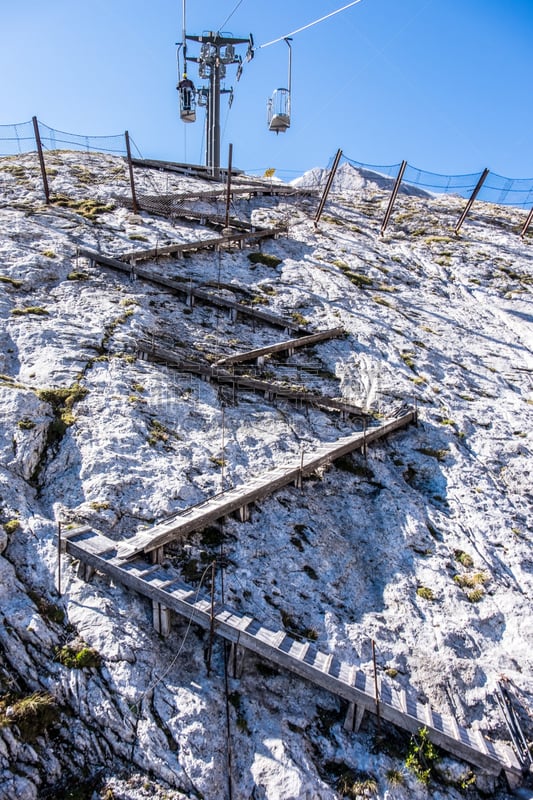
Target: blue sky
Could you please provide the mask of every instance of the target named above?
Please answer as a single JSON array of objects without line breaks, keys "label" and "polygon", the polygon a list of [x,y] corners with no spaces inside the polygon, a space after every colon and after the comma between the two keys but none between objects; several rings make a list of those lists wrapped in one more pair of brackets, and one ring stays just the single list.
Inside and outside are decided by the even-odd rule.
[{"label": "blue sky", "polygon": [[[477,172],[486,167],[503,176],[533,178],[533,109],[528,88],[533,66],[533,2],[527,0],[363,0],[357,5],[293,37],[292,123],[289,132],[275,136],[266,127],[266,101],[273,89],[286,83],[287,48],[284,42],[258,50],[237,84],[231,67],[225,84],[236,88],[232,110],[222,101],[222,164],[226,161],[228,144],[233,142],[235,166],[259,172],[273,166],[285,178],[315,166],[325,166],[340,146],[348,157],[367,164],[388,165],[405,159],[416,167],[444,174]],[[185,126],[178,118],[176,44],[182,37],[182,0],[97,0],[73,4],[71,0],[27,0],[23,3],[4,2],[0,32],[0,124],[23,122],[35,115],[53,128],[88,135],[104,135],[129,131],[144,157],[203,162],[203,122]],[[222,28],[240,37],[253,33],[256,44],[269,42],[348,3],[344,0],[187,0],[187,31],[193,33]],[[189,76],[201,83],[192,68]]]}]

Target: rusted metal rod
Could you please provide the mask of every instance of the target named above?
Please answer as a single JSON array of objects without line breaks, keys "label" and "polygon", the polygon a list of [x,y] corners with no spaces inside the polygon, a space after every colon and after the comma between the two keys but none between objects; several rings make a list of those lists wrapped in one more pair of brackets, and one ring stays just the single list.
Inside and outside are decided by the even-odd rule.
[{"label": "rusted metal rod", "polygon": [[485,168],[477,183],[475,188],[470,198],[467,203],[465,208],[453,232],[457,235],[464,221],[472,206],[488,175],[490,170],[487,168]]},{"label": "rusted metal rod", "polygon": [[314,225],[316,229],[323,210],[333,182],[342,155],[342,151],[340,148],[336,154],[326,185],[315,216]]},{"label": "rusted metal rod", "polygon": [[41,171],[46,204],[50,204],[50,194],[42,146],[37,117],[33,115],[32,119],[37,149]]},{"label": "rusted metal rod", "polygon": [[521,231],[520,236],[524,237],[533,219],[533,207],[532,207],[527,218],[525,223]]},{"label": "rusted metal rod", "polygon": [[134,181],[133,164],[132,160],[130,143],[129,132],[125,130],[125,138],[127,155],[129,175],[130,181],[132,200],[132,205],[134,214],[139,214],[139,207],[137,201]]},{"label": "rusted metal rod", "polygon": [[228,165],[227,180],[226,203],[225,226],[227,230],[229,227],[230,202],[231,196],[231,185],[232,163],[232,156],[233,146],[230,142],[228,153]]},{"label": "rusted metal rod", "polygon": [[380,235],[383,235],[389,222],[396,197],[398,193],[405,170],[407,166],[407,161],[403,160],[400,167],[393,189],[381,228]]},{"label": "rusted metal rod", "polygon": [[376,656],[375,647],[375,642],[372,638],[371,642],[372,644],[372,652],[374,675],[374,681],[375,697],[376,711],[378,730],[380,729],[381,722],[380,715],[379,698],[379,694],[377,672]]},{"label": "rusted metal rod", "polygon": [[211,661],[213,646],[215,627],[215,591],[216,569],[216,559],[212,561],[211,578],[211,598],[210,621],[209,639],[207,659],[207,674],[209,677],[211,670]]}]

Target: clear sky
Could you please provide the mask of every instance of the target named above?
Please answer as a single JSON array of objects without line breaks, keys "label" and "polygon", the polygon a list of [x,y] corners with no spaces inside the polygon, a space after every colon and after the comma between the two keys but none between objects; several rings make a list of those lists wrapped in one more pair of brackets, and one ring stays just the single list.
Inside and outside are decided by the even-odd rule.
[{"label": "clear sky", "polygon": [[[289,131],[277,136],[266,129],[266,102],[273,89],[287,84],[287,45],[283,42],[257,50],[238,84],[231,66],[224,85],[236,87],[233,108],[222,99],[222,164],[226,163],[228,144],[233,142],[235,166],[255,172],[272,166],[286,179],[314,166],[325,166],[340,146],[348,157],[367,164],[388,165],[405,159],[413,166],[443,174],[474,173],[485,167],[507,177],[533,178],[533,105],[529,88],[533,64],[533,0],[363,0],[357,5],[297,35],[293,38],[292,123]],[[87,135],[108,135],[128,130],[144,157],[203,163],[203,116],[194,126],[181,124],[178,113],[176,47],[182,32],[182,0],[93,0],[74,3],[70,0],[25,0],[19,3],[3,0],[0,20],[0,125],[28,121],[34,115],[52,128]],[[347,0],[187,0],[187,32],[224,30],[246,38],[251,31],[258,46],[346,5]],[[195,68],[188,68],[191,79],[201,85]]]}]

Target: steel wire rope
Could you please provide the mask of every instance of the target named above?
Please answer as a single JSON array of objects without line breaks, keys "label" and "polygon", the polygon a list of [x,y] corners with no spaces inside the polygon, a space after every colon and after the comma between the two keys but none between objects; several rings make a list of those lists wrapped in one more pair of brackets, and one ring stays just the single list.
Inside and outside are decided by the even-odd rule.
[{"label": "steel wire rope", "polygon": [[220,32],[231,18],[236,12],[244,0],[239,0],[239,1],[233,10],[218,29],[218,32]]},{"label": "steel wire rope", "polygon": [[363,0],[353,0],[353,1],[342,7],[318,19],[292,31],[259,46],[259,50],[279,42],[318,24],[355,5],[361,2]]},{"label": "steel wire rope", "polygon": [[195,596],[194,601],[191,605],[191,609],[186,630],[176,654],[163,673],[151,684],[144,691],[138,701],[140,708],[140,705],[148,693],[153,691],[164,679],[168,674],[176,662],[182,651],[186,641],[192,625],[194,614],[194,604],[198,599],[203,582],[208,572],[212,567],[211,562],[205,568],[200,580]]},{"label": "steel wire rope", "polygon": [[153,691],[164,679],[168,674],[181,654],[191,628],[194,614],[194,604],[197,600],[202,586],[203,581],[208,571],[212,565],[208,563],[201,577],[196,593],[194,602],[191,606],[191,612],[188,621],[187,627],[178,650],[176,654],[164,672],[153,683],[149,685],[141,695],[138,701],[134,706],[136,708],[135,723],[135,735],[131,747],[131,759],[133,760],[135,745],[138,738],[137,730],[141,716],[141,706],[148,693]]}]

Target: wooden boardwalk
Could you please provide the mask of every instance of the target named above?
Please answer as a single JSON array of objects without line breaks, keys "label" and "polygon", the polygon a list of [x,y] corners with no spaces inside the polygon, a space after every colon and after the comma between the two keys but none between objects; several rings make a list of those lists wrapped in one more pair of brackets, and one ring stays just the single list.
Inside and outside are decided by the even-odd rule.
[{"label": "wooden boardwalk", "polygon": [[194,531],[201,530],[217,520],[239,510],[242,521],[247,518],[250,505],[291,483],[300,484],[302,478],[331,463],[335,460],[407,426],[415,421],[416,415],[414,411],[410,411],[398,418],[388,421],[366,431],[357,433],[317,447],[311,455],[302,453],[301,457],[252,478],[248,482],[214,496],[205,501],[178,513],[120,543],[117,554],[124,560],[155,551],[160,551],[166,545]]},{"label": "wooden boardwalk", "polygon": [[[253,197],[258,196],[313,196],[319,193],[318,189],[296,187],[283,183],[277,183],[267,179],[257,178],[246,175],[243,171],[232,168],[232,179],[231,194],[235,196],[242,195]],[[132,158],[132,163],[137,166],[166,171],[218,183],[226,182],[228,171],[224,167],[220,167],[220,179],[218,180],[212,176],[206,166],[147,159]],[[211,194],[226,197],[225,188],[214,190]],[[236,183],[242,185],[237,188]]]},{"label": "wooden boardwalk", "polygon": [[128,275],[132,278],[139,278],[169,290],[178,295],[183,296],[190,307],[197,301],[228,310],[234,320],[239,316],[248,317],[258,322],[283,329],[291,334],[309,334],[308,328],[288,318],[231,300],[205,288],[188,281],[171,279],[120,260],[86,248],[79,248],[79,255],[88,259],[93,263],[97,263]]},{"label": "wooden boardwalk", "polygon": [[276,383],[236,374],[216,365],[181,360],[172,350],[156,345],[150,341],[141,339],[137,344],[137,351],[141,357],[145,357],[158,363],[169,365],[183,372],[192,373],[219,384],[232,386],[234,392],[238,389],[250,390],[263,395],[269,400],[273,401],[278,398],[295,403],[300,406],[306,405],[328,411],[334,411],[339,413],[345,418],[366,416],[361,407],[331,397],[293,388]]},{"label": "wooden boardwalk", "polygon": [[213,237],[206,237],[188,242],[181,242],[154,248],[139,248],[119,255],[119,260],[123,261],[127,260],[130,265],[167,256],[173,256],[177,258],[183,258],[185,254],[193,253],[205,250],[217,250],[236,244],[241,250],[245,244],[259,241],[266,238],[275,238],[286,232],[286,228],[279,226],[275,228],[261,228],[253,230],[235,230]]},{"label": "wooden boardwalk", "polygon": [[214,366],[226,366],[255,360],[256,362],[261,363],[264,358],[268,356],[283,352],[293,355],[295,349],[312,346],[317,343],[346,335],[343,327],[337,327],[335,328],[321,331],[308,335],[243,352],[223,357],[214,362]]},{"label": "wooden boardwalk", "polygon": [[92,569],[103,573],[113,580],[151,599],[153,605],[154,625],[164,636],[170,632],[170,610],[231,642],[237,657],[237,648],[256,655],[315,684],[348,702],[347,729],[357,730],[365,712],[379,713],[380,718],[412,733],[427,728],[430,739],[449,753],[491,774],[497,775],[504,770],[511,785],[518,785],[522,775],[520,766],[511,748],[485,739],[481,733],[461,727],[453,717],[448,717],[419,701],[414,691],[406,691],[377,676],[377,697],[374,678],[352,665],[341,661],[332,653],[323,652],[310,641],[298,641],[281,628],[263,624],[251,616],[220,605],[212,606],[210,598],[193,587],[184,583],[173,568],[165,565],[154,565],[141,558],[125,563],[116,542],[86,527],[68,533],[62,541],[67,553]]}]

